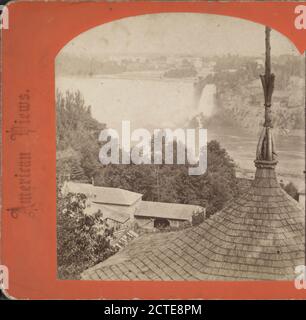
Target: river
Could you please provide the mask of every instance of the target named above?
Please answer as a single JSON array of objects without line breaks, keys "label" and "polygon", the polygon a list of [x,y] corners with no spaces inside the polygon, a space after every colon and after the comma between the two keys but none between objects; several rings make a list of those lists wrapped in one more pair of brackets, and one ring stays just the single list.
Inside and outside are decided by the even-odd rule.
[{"label": "river", "polygon": [[[121,132],[121,120],[130,120],[132,129],[139,128],[145,128],[149,130],[156,128],[174,128],[183,127],[193,115],[202,112],[208,116],[214,113],[214,97],[215,89],[214,85],[209,85],[204,89],[198,105],[194,105],[194,88],[192,79],[180,79],[168,80],[162,79],[157,75],[153,77],[147,76],[138,77],[133,75],[123,77],[119,76],[104,76],[87,78],[73,77],[56,77],[56,87],[62,92],[69,90],[73,91],[80,90],[87,105],[91,105],[92,114],[99,122],[106,123],[109,128],[113,128]],[[217,139],[239,166],[242,170],[254,171],[254,160],[257,141],[257,136],[231,128],[217,128],[208,130],[208,140]],[[279,162],[278,171],[285,181],[293,181],[300,186],[303,182],[303,172],[305,165],[304,139],[296,136],[277,136],[276,141]]]}]

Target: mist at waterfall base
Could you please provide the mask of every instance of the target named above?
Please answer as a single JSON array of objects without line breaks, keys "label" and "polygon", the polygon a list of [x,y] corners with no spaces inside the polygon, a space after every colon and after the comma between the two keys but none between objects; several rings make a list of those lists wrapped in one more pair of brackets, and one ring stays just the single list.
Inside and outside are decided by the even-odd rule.
[{"label": "mist at waterfall base", "polygon": [[[214,123],[214,116],[218,110],[215,97],[216,89],[215,84],[208,84],[201,90],[195,90],[194,79],[138,79],[132,76],[128,78],[112,77],[69,77],[56,77],[56,86],[63,94],[66,90],[75,91],[79,90],[83,96],[86,105],[90,105],[93,117],[102,123],[106,124],[108,128],[115,128],[121,135],[121,120],[131,120],[131,130],[139,128],[145,128],[151,131],[158,128],[193,128],[199,126],[208,129],[208,141],[214,139],[220,142],[221,146],[225,148],[240,168],[253,172],[255,153],[258,136],[227,124],[227,119],[221,119],[218,124]],[[296,179],[303,178],[304,162],[304,142],[301,137],[287,136],[280,137],[276,136],[276,141],[279,161],[278,172],[284,175],[296,176]],[[217,116],[222,117],[222,113]]]}]

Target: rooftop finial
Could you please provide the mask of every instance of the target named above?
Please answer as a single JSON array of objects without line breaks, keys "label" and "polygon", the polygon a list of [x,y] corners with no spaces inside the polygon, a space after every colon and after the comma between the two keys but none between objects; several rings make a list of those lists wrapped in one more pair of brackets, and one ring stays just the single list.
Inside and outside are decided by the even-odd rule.
[{"label": "rooftop finial", "polygon": [[261,161],[261,165],[265,162],[276,164],[275,156],[276,158],[275,146],[272,131],[271,106],[273,90],[274,90],[274,83],[275,77],[273,73],[271,73],[271,54],[270,37],[271,29],[268,27],[266,27],[265,32],[265,74],[260,76],[263,88],[264,94],[265,117],[264,126],[261,133],[257,147],[256,158],[256,166]]},{"label": "rooftop finial", "polygon": [[271,29],[267,26],[265,32],[266,36],[265,43],[266,50],[265,55],[265,74],[260,76],[264,92],[265,106],[265,121],[264,126],[272,128],[271,109],[271,104],[272,96],[274,88],[274,82],[275,78],[274,74],[271,74],[271,54],[270,37]]}]

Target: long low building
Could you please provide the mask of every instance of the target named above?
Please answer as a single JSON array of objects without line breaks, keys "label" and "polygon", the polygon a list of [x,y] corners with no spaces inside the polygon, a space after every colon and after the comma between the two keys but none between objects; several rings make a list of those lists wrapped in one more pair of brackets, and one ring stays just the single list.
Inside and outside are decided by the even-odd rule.
[{"label": "long low building", "polygon": [[118,205],[127,206],[132,205],[136,202],[142,198],[142,194],[119,188],[103,187],[99,186],[95,186],[91,184],[81,183],[72,181],[68,181],[63,184],[62,190],[62,194],[66,195],[69,193],[74,193],[74,194],[78,193],[85,194],[92,202]]},{"label": "long low building", "polygon": [[134,215],[137,222],[139,226],[148,229],[170,227],[178,228],[188,221],[191,226],[195,222],[195,218],[200,215],[204,218],[205,213],[205,209],[202,207],[194,205],[183,204],[173,203],[153,202],[149,201],[141,201]]},{"label": "long low building", "polygon": [[88,199],[84,212],[91,215],[98,212],[102,213],[103,217],[107,222],[111,226],[118,230],[131,222],[136,223],[139,227],[147,229],[162,229],[168,227],[175,228],[179,228],[186,224],[192,225],[202,221],[205,217],[205,208],[195,205],[172,203],[154,202],[142,200],[142,194],[118,188],[102,187],[88,184],[70,181],[63,183],[62,192],[64,196],[70,193],[77,194],[85,194]]}]

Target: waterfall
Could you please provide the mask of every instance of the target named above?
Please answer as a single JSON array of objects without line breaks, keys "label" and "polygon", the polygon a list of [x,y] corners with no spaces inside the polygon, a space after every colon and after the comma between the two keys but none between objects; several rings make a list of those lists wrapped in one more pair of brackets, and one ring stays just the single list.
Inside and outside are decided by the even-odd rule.
[{"label": "waterfall", "polygon": [[213,84],[207,84],[204,88],[197,107],[198,111],[196,112],[201,113],[207,118],[212,116],[215,111],[216,99],[216,86]]}]

